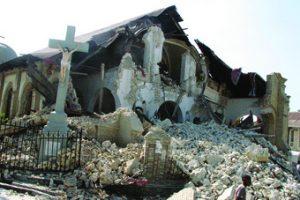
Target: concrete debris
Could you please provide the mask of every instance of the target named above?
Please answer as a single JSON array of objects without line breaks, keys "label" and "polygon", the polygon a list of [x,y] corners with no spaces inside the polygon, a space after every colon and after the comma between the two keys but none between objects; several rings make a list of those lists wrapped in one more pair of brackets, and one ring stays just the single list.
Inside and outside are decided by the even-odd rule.
[{"label": "concrete debris", "polygon": [[297,199],[300,195],[300,185],[289,171],[280,166],[284,166],[289,167],[290,163],[280,157],[273,159],[277,162],[268,159],[269,155],[268,149],[277,154],[282,154],[264,138],[259,138],[259,143],[255,144],[251,139],[242,134],[237,129],[231,129],[224,125],[219,125],[213,122],[205,123],[198,125],[187,122],[179,124],[171,124],[167,122],[162,122],[162,128],[173,138],[172,143],[172,156],[180,163],[179,167],[189,175],[196,189],[195,199],[232,199],[232,189],[242,182],[240,178],[242,173],[249,173],[252,177],[253,186],[249,187],[248,192],[258,199],[266,199],[275,194],[277,199]]},{"label": "concrete debris", "polygon": [[102,115],[97,118],[93,118],[88,116],[77,117],[73,117],[69,118],[69,124],[78,128],[79,127],[85,129],[89,137],[94,138],[101,142],[108,140],[115,141],[118,146],[125,147],[129,143],[133,143],[138,142],[142,140],[142,134],[144,130],[143,125],[136,115],[136,113],[126,108],[119,108],[114,112],[106,115]]},{"label": "concrete debris", "polygon": [[[163,121],[156,121],[157,127],[152,127],[146,136],[142,136],[143,129],[135,113],[127,109],[120,109],[113,113],[96,118],[86,116],[67,118],[71,128],[83,128],[84,138],[81,143],[81,168],[62,176],[55,175],[47,177],[50,181],[46,184],[51,187],[64,192],[69,199],[108,199],[112,198],[127,199],[126,194],[121,197],[117,194],[106,191],[107,187],[112,186],[120,187],[136,185],[138,187],[145,187],[149,184],[157,184],[146,176],[154,171],[146,171],[146,161],[150,162],[158,156],[166,168],[172,166],[166,163],[170,161],[175,163],[176,169],[188,177],[187,184],[179,191],[170,196],[160,198],[179,199],[183,197],[194,199],[232,199],[233,192],[237,185],[241,183],[241,174],[246,173],[251,175],[253,184],[247,190],[250,196],[259,199],[266,199],[271,197],[275,199],[297,199],[300,195],[300,185],[293,176],[290,170],[291,163],[286,160],[284,154],[263,137],[251,137],[255,132],[251,131],[232,129],[224,125],[217,124],[213,121],[196,125],[190,122],[178,123],[171,123],[168,119]],[[74,162],[74,153],[78,155],[79,151],[75,146],[72,152],[70,148],[60,151],[58,157],[64,157],[66,168],[68,168],[68,163]],[[104,140],[102,136],[96,134],[105,134],[108,139]],[[125,134],[120,138],[121,133],[120,129],[125,130]],[[46,161],[40,165],[50,165]],[[126,140],[119,142],[122,137]],[[149,155],[153,151],[153,158]],[[157,181],[157,176],[152,178]],[[5,139],[9,142],[9,136]],[[61,179],[61,183],[56,182]]]},{"label": "concrete debris", "polygon": [[81,175],[80,179],[87,183],[85,184],[95,188],[102,188],[108,185],[122,185],[127,183],[129,176],[135,176],[142,171],[142,166],[139,159],[141,158],[143,149],[141,144],[128,144],[126,148],[119,148],[114,144],[112,144],[108,141],[104,141],[101,145],[95,141],[84,141],[82,148],[82,161],[84,165],[83,172],[85,172]]},{"label": "concrete debris", "polygon": [[13,122],[20,123],[24,125],[29,123],[29,124],[37,126],[38,125],[43,125],[47,123],[49,115],[54,109],[54,105],[51,106],[47,107],[45,107],[38,111],[33,113],[30,115],[23,115],[23,117],[19,118],[17,118],[17,117],[13,119]]},{"label": "concrete debris", "polygon": [[262,148],[261,146],[254,144],[250,145],[250,146],[246,148],[246,153],[249,159],[259,162],[267,162],[269,157],[269,152],[267,148]]},{"label": "concrete debris", "polygon": [[132,176],[138,173],[139,172],[141,172],[141,164],[137,158],[134,158],[134,159],[127,161],[125,167],[125,171],[124,171],[126,175],[131,176]]},{"label": "concrete debris", "polygon": [[232,186],[228,188],[221,194],[223,195],[219,196],[217,200],[231,200],[234,194],[234,186]]},{"label": "concrete debris", "polygon": [[167,200],[193,200],[195,198],[194,195],[195,192],[193,188],[187,187],[189,188],[186,188],[182,190],[177,193],[174,194],[169,198]]}]

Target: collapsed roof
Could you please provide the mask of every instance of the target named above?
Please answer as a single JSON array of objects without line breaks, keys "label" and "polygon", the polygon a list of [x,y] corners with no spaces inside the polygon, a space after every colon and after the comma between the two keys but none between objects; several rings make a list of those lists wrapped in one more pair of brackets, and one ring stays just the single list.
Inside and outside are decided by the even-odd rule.
[{"label": "collapsed roof", "polygon": [[[145,32],[150,26],[157,25],[161,27],[166,37],[178,38],[178,39],[182,40],[189,46],[191,45],[188,39],[178,23],[183,21],[181,17],[177,12],[175,5],[167,8],[158,10],[145,15],[128,20],[124,21],[120,23],[85,34],[80,36],[76,37],[76,42],[87,42],[90,44],[89,53],[76,52],[73,58],[73,62],[75,62],[84,59],[85,62],[93,56],[90,55],[94,55],[103,49],[101,48],[107,48],[116,40],[121,37],[125,34],[132,34],[132,36],[140,35],[141,32]],[[45,48],[29,54],[29,55],[25,55],[6,63],[2,64],[0,67],[0,71],[7,69],[9,67],[16,67],[25,62],[30,54],[34,59],[43,59],[52,58],[60,54],[58,49]]]},{"label": "collapsed roof", "polygon": [[[199,57],[199,54],[195,47],[191,44],[187,36],[179,23],[183,20],[177,11],[175,5],[170,7],[158,10],[142,16],[138,17],[104,28],[76,37],[77,42],[89,42],[89,53],[75,52],[72,61],[72,72],[82,72],[90,74],[100,71],[100,64],[104,63],[106,68],[118,66],[123,55],[128,52],[131,53],[134,61],[138,65],[142,65],[143,61],[144,44],[142,38],[144,34],[150,26],[159,26],[162,30],[166,39],[179,41],[194,50],[190,53],[198,55],[193,57]],[[214,53],[211,49],[201,42],[196,40],[197,45],[209,61],[209,74],[213,80],[220,84],[226,83],[227,87],[233,93],[229,97],[236,98],[249,97],[248,92],[251,88],[250,79],[249,74],[241,74],[238,84],[234,85],[231,80],[231,75],[232,69],[218,57]],[[39,60],[50,60],[55,63],[59,63],[61,54],[58,49],[45,48],[29,54],[22,56],[0,65],[0,71],[22,66],[27,66],[28,58],[32,61]],[[261,97],[265,94],[266,82],[258,75],[256,75],[256,97]],[[197,74],[201,66],[197,61]],[[173,75],[176,80],[177,75]],[[177,52],[172,50],[172,53]],[[176,72],[176,74],[178,70],[174,70]]]},{"label": "collapsed roof", "polygon": [[[220,84],[225,83],[232,93],[232,97],[239,98],[250,96],[248,94],[252,86],[251,85],[250,77],[249,73],[241,73],[238,83],[234,85],[231,79],[231,74],[233,70],[223,61],[207,46],[203,43],[198,40],[194,40],[202,52],[204,56],[208,58],[209,62],[208,61],[209,74],[212,79]],[[256,84],[256,97],[260,97],[264,96],[266,88],[266,83],[264,79],[256,73],[256,80],[255,78]]]}]

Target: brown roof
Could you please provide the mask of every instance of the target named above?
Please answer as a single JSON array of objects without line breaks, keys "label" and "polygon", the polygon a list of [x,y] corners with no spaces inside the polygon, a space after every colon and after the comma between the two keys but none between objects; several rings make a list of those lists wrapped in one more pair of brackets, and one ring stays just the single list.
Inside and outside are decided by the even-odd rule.
[{"label": "brown roof", "polygon": [[288,117],[288,127],[296,127],[300,128],[300,112],[289,112]]}]

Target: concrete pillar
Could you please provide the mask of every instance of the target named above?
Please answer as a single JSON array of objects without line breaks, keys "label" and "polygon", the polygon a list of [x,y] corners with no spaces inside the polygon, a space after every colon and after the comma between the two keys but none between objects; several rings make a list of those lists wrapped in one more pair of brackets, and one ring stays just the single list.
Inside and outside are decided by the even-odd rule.
[{"label": "concrete pillar", "polygon": [[127,52],[122,58],[121,62],[119,66],[118,73],[117,87],[117,94],[120,98],[122,106],[126,106],[131,107],[134,102],[136,99],[136,93],[137,87],[134,87],[135,82],[134,79],[134,70],[136,66],[132,59],[131,55]]},{"label": "concrete pillar", "polygon": [[181,87],[186,91],[189,93],[194,90],[191,88],[196,86],[196,63],[194,59],[190,54],[191,53],[187,52],[182,55],[181,72],[180,77]]},{"label": "concrete pillar", "polygon": [[147,33],[143,36],[143,40],[145,44],[144,59],[144,67],[150,75],[150,77],[151,81],[160,83],[160,79],[159,68],[158,63],[161,62],[162,58],[163,42],[164,44],[165,39],[164,35],[162,31],[159,27],[155,26],[153,26],[149,28]]}]

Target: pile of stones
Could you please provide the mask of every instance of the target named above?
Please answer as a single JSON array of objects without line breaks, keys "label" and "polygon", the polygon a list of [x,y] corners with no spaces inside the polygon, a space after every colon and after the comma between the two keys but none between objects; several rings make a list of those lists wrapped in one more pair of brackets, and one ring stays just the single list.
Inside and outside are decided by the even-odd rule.
[{"label": "pile of stones", "polygon": [[[189,177],[190,182],[187,183],[184,189],[192,190],[196,199],[214,199],[218,200],[227,199],[231,199],[235,188],[241,183],[241,175],[245,173],[251,175],[253,184],[247,189],[248,195],[258,199],[299,199],[300,193],[300,184],[295,179],[290,170],[291,164],[280,151],[268,141],[262,137],[254,138],[250,135],[258,135],[254,132],[229,128],[225,125],[221,125],[217,124],[213,121],[197,125],[189,122],[175,124],[167,120],[162,121],[157,121],[156,125],[164,130],[171,138],[171,158],[176,162],[176,166]],[[144,154],[143,141],[136,143],[129,143],[125,148],[120,148],[112,141],[107,140],[102,142],[90,136],[93,131],[89,130],[94,124],[99,123],[99,119],[87,117],[75,117],[68,120],[71,127],[79,129],[83,127],[84,137],[81,148],[81,164],[82,168],[75,171],[60,179],[65,183],[57,188],[66,192],[69,199],[84,199],[88,197],[91,199],[104,199],[109,197],[105,190],[105,186],[116,185],[124,185],[129,184],[132,178],[141,178],[143,175],[143,158]],[[100,120],[106,124],[114,126],[114,122],[118,120],[118,113],[106,115]],[[71,151],[65,150],[59,156],[68,158],[67,161],[73,162],[75,155],[72,155]],[[34,115],[35,117],[29,118],[37,124],[44,124],[47,117],[40,117],[40,115]],[[78,155],[78,150],[73,151]],[[28,121],[29,119],[22,119]]]},{"label": "pile of stones", "polygon": [[[190,187],[195,191],[195,197],[198,199],[232,199],[232,197],[235,187],[241,183],[241,175],[245,173],[251,175],[253,184],[248,190],[249,196],[261,199],[298,199],[300,196],[300,184],[295,179],[291,173],[282,166],[288,166],[292,164],[285,160],[278,158],[278,160],[269,159],[271,152],[281,153],[268,141],[263,138],[259,138],[259,143],[255,145],[249,136],[254,132],[247,132],[229,128],[225,125],[219,125],[213,122],[205,123],[198,125],[187,122],[179,124],[172,124],[170,121],[166,120],[158,124],[172,137],[172,156],[177,161],[178,165],[185,173],[189,175],[191,182],[185,186]],[[277,165],[280,161],[281,165]]]},{"label": "pile of stones", "polygon": [[142,171],[142,165],[140,161],[142,154],[142,144],[128,144],[126,148],[118,148],[115,143],[111,143],[110,141],[104,141],[101,145],[95,141],[91,141],[87,140],[83,142],[82,151],[82,158],[81,160],[84,165],[82,174],[80,180],[84,181],[86,187],[98,188],[102,188],[108,185],[122,185],[127,184],[129,177],[136,176],[140,175]]}]

